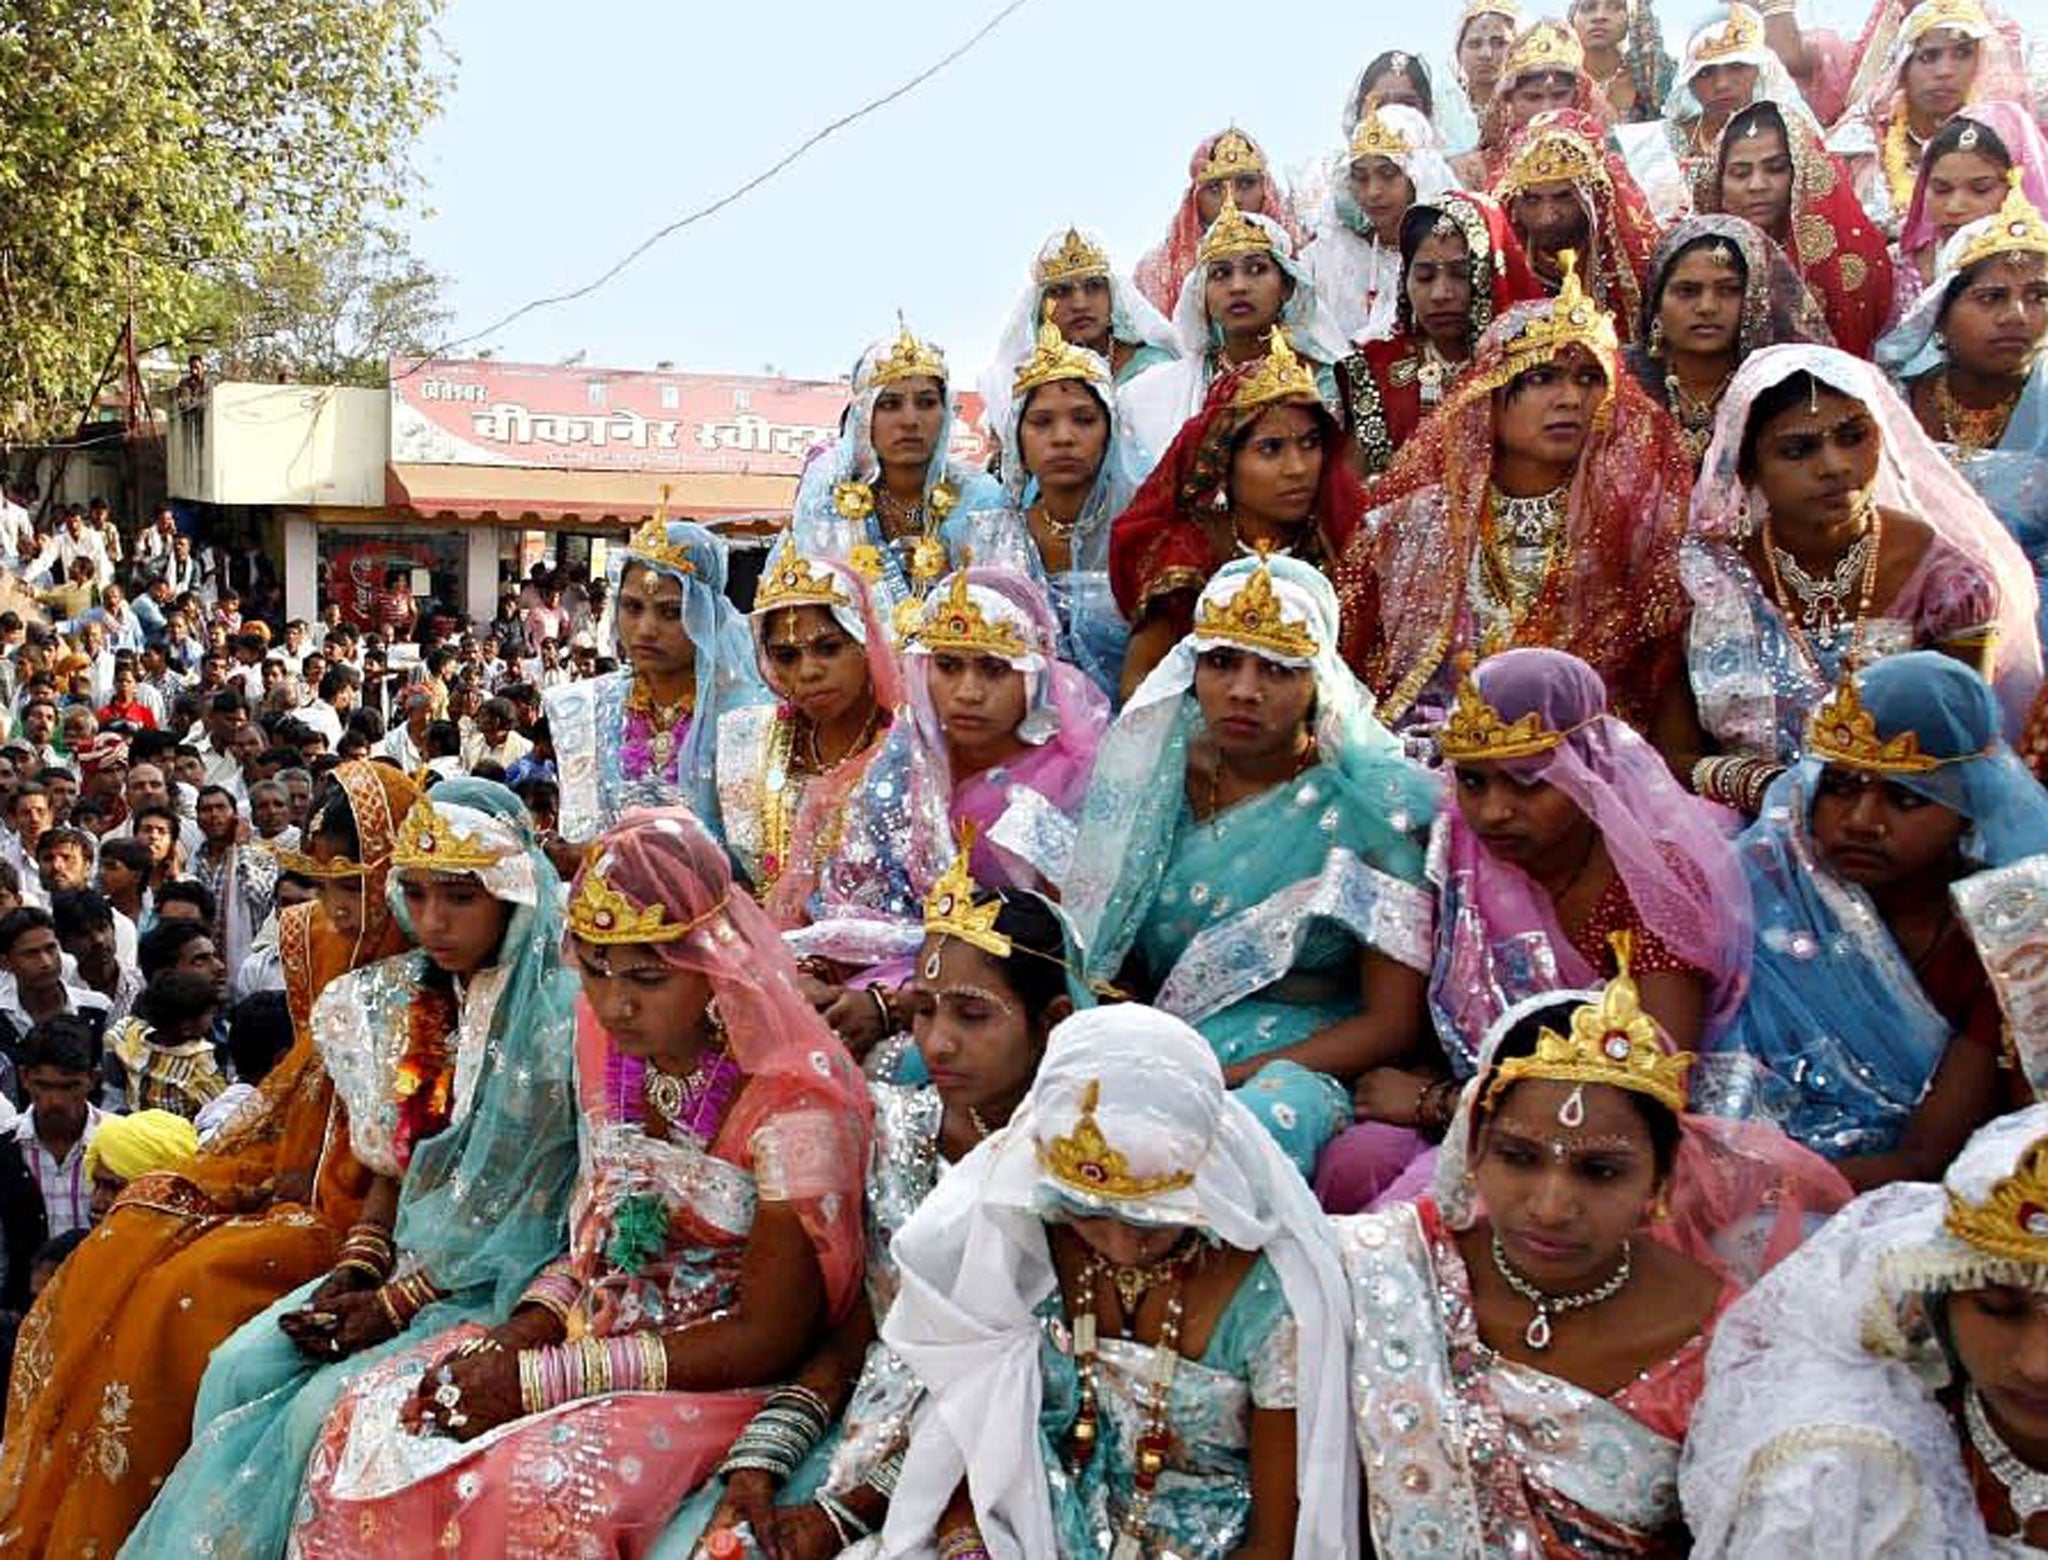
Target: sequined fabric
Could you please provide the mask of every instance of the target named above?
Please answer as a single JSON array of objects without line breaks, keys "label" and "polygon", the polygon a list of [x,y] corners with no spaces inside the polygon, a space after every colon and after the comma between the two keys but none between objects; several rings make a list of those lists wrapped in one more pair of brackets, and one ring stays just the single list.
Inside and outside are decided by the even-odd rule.
[{"label": "sequined fabric", "polygon": [[653,769],[630,775],[625,773],[622,740],[634,674],[626,669],[546,691],[544,703],[557,757],[560,795],[558,829],[564,838],[581,841],[596,837],[631,808],[667,806],[683,799],[674,780]]},{"label": "sequined fabric", "polygon": [[429,965],[426,955],[414,951],[351,973],[332,983],[315,1005],[312,1028],[323,1064],[347,1112],[353,1149],[358,1159],[382,1176],[401,1175],[395,1144],[399,1112],[393,1088],[397,1065],[408,1045],[408,1007]]}]

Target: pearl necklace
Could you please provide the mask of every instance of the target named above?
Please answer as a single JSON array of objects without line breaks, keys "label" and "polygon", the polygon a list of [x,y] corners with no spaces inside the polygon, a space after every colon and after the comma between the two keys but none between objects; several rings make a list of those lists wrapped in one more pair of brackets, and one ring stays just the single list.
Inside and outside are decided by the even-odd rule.
[{"label": "pearl necklace", "polygon": [[1496,1269],[1512,1291],[1535,1308],[1535,1315],[1524,1332],[1524,1342],[1532,1351],[1545,1351],[1551,1346],[1553,1332],[1551,1314],[1593,1306],[1610,1299],[1629,1283],[1632,1272],[1630,1241],[1623,1241],[1619,1266],[1613,1275],[1596,1288],[1574,1295],[1553,1297],[1531,1284],[1510,1266],[1499,1234],[1496,1230],[1491,1236],[1491,1253]]},{"label": "pearl necklace", "polygon": [[2048,1476],[2025,1463],[2007,1445],[1991,1423],[1976,1387],[1971,1384],[1964,1393],[1964,1420],[1972,1445],[1988,1471],[2004,1491],[2022,1530],[2035,1516],[2048,1509]]}]

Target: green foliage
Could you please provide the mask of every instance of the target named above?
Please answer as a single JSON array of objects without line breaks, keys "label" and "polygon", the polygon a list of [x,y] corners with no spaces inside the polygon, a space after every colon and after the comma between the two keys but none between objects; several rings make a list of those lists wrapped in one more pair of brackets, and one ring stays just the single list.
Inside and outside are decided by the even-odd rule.
[{"label": "green foliage", "polygon": [[434,24],[444,0],[12,0],[0,10],[0,74],[8,100],[0,119],[0,442],[68,433],[131,306],[139,345],[178,344],[193,327],[219,319],[223,292],[293,255],[316,255],[361,242],[365,223],[399,206],[413,187],[407,156],[414,133],[436,110],[446,83]]}]

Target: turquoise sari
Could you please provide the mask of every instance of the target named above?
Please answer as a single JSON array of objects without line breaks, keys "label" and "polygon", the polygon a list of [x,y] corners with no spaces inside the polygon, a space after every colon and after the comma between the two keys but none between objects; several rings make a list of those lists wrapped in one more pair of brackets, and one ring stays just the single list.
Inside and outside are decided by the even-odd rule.
[{"label": "turquoise sari", "polygon": [[[558,879],[525,823],[525,806],[500,784],[464,778],[437,785],[431,798],[498,819],[525,849],[525,891],[539,903],[518,905],[508,926],[497,966],[474,977],[457,1029],[457,1099],[449,1125],[419,1142],[403,1175],[394,1235],[402,1271],[417,1265],[444,1293],[395,1338],[328,1365],[301,1351],[278,1326],[282,1315],[303,1308],[325,1277],[303,1286],[251,1320],[214,1352],[196,1398],[194,1442],[121,1550],[122,1560],[185,1560],[204,1554],[235,1560],[281,1560],[297,1511],[305,1469],[329,1411],[353,1378],[391,1354],[463,1322],[490,1324],[507,1315],[540,1269],[562,1249],[577,1164],[576,1104],[572,1085],[574,977],[558,962],[564,928]],[[315,1038],[351,1024],[389,1048],[404,1031],[424,961],[416,952],[369,966],[330,985],[313,1012]],[[495,896],[509,899],[496,885],[505,863],[483,876]],[[482,1045],[462,1043],[481,1031]]]}]

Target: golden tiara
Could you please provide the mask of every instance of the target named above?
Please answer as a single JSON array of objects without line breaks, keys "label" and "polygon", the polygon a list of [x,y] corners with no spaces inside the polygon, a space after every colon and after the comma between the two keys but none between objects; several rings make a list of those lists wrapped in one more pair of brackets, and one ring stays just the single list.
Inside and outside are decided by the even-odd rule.
[{"label": "golden tiara", "polygon": [[1296,354],[1284,327],[1276,325],[1269,335],[1269,352],[1233,395],[1231,405],[1240,412],[1285,401],[1321,401],[1313,369]]},{"label": "golden tiara", "polygon": [[899,335],[887,354],[878,362],[871,377],[871,386],[879,387],[923,377],[933,378],[944,384],[949,377],[944,355],[937,347],[918,340],[899,316]]},{"label": "golden tiara", "polygon": [[1510,84],[1525,76],[1554,71],[1581,73],[1584,67],[1584,49],[1574,31],[1563,23],[1546,19],[1536,22],[1523,32],[1510,49],[1500,80]]},{"label": "golden tiara", "polygon": [[1233,128],[1226,131],[1217,138],[1206,161],[1196,175],[1196,183],[1206,183],[1217,180],[1229,180],[1244,174],[1263,174],[1266,170],[1265,160],[1247,136]]},{"label": "golden tiara", "polygon": [[1582,346],[1605,364],[1611,362],[1619,346],[1613,319],[1592,301],[1579,283],[1575,252],[1568,250],[1558,253],[1565,276],[1557,296],[1545,306],[1540,306],[1507,343],[1503,367],[1490,377],[1490,387],[1509,382],[1534,367],[1553,360],[1571,346]]},{"label": "golden tiara", "polygon": [[1304,661],[1316,659],[1320,646],[1305,624],[1287,622],[1268,564],[1262,559],[1245,583],[1228,601],[1218,602],[1205,597],[1199,606],[1193,632],[1198,639],[1235,643],[1260,654]]},{"label": "golden tiara", "polygon": [[1049,306],[1046,319],[1041,325],[1033,354],[1018,367],[1012,386],[1013,399],[1020,403],[1029,392],[1048,383],[1067,380],[1093,382],[1101,377],[1102,358],[1090,351],[1070,344],[1051,320]]},{"label": "golden tiara", "polygon": [[337,881],[365,877],[375,870],[375,864],[362,864],[345,855],[332,857],[323,862],[312,856],[296,850],[276,849],[274,853],[281,873],[317,881]]},{"label": "golden tiara", "polygon": [[915,629],[915,639],[928,650],[943,650],[1015,660],[1034,653],[1015,626],[1005,621],[991,622],[971,595],[965,570],[955,571],[947,594],[931,599]]},{"label": "golden tiara", "polygon": [[1274,249],[1273,238],[1262,226],[1240,211],[1234,197],[1234,192],[1226,191],[1223,204],[1216,219],[1205,233],[1198,248],[1198,263],[1205,265],[1215,260]]},{"label": "golden tiara", "polygon": [[1994,1184],[1984,1202],[1974,1206],[1949,1189],[1944,1224],[1950,1235],[1995,1258],[2037,1265],[2048,1264],[2048,1138],[2042,1138],[2025,1150],[2012,1172]]},{"label": "golden tiara", "polygon": [[1495,197],[1504,204],[1533,187],[1552,184],[1587,184],[1603,190],[1611,189],[1611,179],[1600,147],[1566,124],[1545,125],[1543,115],[1531,122],[1531,132],[1514,154],[1496,185]]},{"label": "golden tiara", "polygon": [[1196,1178],[1190,1170],[1150,1176],[1133,1175],[1127,1157],[1109,1144],[1096,1121],[1095,1112],[1099,1103],[1100,1079],[1089,1079],[1081,1098],[1081,1112],[1072,1133],[1056,1137],[1037,1151],[1041,1166],[1057,1180],[1087,1195],[1123,1200],[1139,1200],[1188,1187]]},{"label": "golden tiara", "polygon": [[1916,44],[1929,33],[1944,29],[1960,30],[1969,35],[1981,37],[1992,31],[1988,14],[1978,0],[1923,0],[1906,18],[1902,31],[1902,41],[1909,46]]},{"label": "golden tiara", "polygon": [[1447,763],[1514,761],[1550,752],[1563,744],[1567,734],[1547,727],[1539,713],[1533,710],[1511,723],[1486,701],[1474,677],[1468,673],[1458,687],[1453,712],[1440,733],[1440,752]]},{"label": "golden tiara", "polygon": [[1957,269],[1963,271],[1985,260],[2001,254],[2024,253],[2048,255],[2048,225],[2023,192],[2023,170],[2016,166],[2009,171],[2010,188],[1999,212],[1990,226],[1970,242],[1959,257]]},{"label": "golden tiara", "polygon": [[974,901],[976,885],[968,867],[975,833],[972,822],[962,826],[959,852],[945,873],[933,884],[924,901],[924,929],[928,936],[953,937],[1004,960],[1012,956],[1013,940],[993,929],[1003,907],[999,901],[977,906]]},{"label": "golden tiara", "polygon": [[784,608],[852,606],[853,602],[836,576],[826,569],[815,567],[799,553],[793,533],[787,535],[770,562],[757,587],[753,609],[756,614]]},{"label": "golden tiara", "polygon": [[1546,1028],[1539,1033],[1533,1054],[1510,1058],[1497,1066],[1485,1096],[1489,1106],[1510,1084],[1527,1078],[1575,1084],[1602,1084],[1643,1094],[1681,1115],[1687,1103],[1685,1076],[1695,1059],[1692,1053],[1664,1051],[1655,1021],[1641,1008],[1638,989],[1630,970],[1633,938],[1629,932],[1616,932],[1609,938],[1618,962],[1618,974],[1606,984],[1598,1000],[1580,1005],[1572,1014],[1569,1037]]},{"label": "golden tiara", "polygon": [[413,806],[399,828],[391,858],[394,868],[420,868],[452,873],[489,871],[513,853],[512,847],[492,845],[458,831],[450,820],[436,807],[429,796],[423,795]]},{"label": "golden tiara", "polygon": [[686,546],[670,539],[665,513],[658,513],[633,532],[627,543],[626,551],[629,558],[682,575],[694,575],[698,569]]},{"label": "golden tiara", "polygon": [[670,921],[662,904],[639,905],[608,883],[604,875],[605,861],[602,857],[583,871],[568,910],[569,931],[583,942],[595,945],[669,943],[687,936],[694,924]]},{"label": "golden tiara", "polygon": [[1940,768],[1946,760],[1920,752],[1917,735],[1909,729],[1888,740],[1879,737],[1874,715],[1862,706],[1853,676],[1845,676],[1830,696],[1815,711],[1807,731],[1807,755],[1829,764],[1877,774],[1924,774]]},{"label": "golden tiara", "polygon": [[1516,0],[1467,0],[1460,17],[1460,28],[1482,15],[1495,15],[1505,17],[1512,21],[1519,21],[1521,12]]},{"label": "golden tiara", "polygon": [[1718,26],[1709,26],[1694,38],[1690,52],[1691,62],[1703,67],[1739,53],[1753,52],[1763,47],[1765,39],[1763,20],[1759,14],[1746,5],[1731,4],[1727,18]]},{"label": "golden tiara", "polygon": [[1414,154],[1419,149],[1401,130],[1384,118],[1379,108],[1375,107],[1360,119],[1350,142],[1349,157],[1354,163],[1370,157],[1379,157],[1397,162]]},{"label": "golden tiara", "polygon": [[1076,229],[1069,227],[1060,247],[1053,255],[1041,259],[1036,266],[1036,280],[1041,287],[1092,276],[1108,276],[1110,271],[1109,259],[1104,251],[1091,243]]}]

